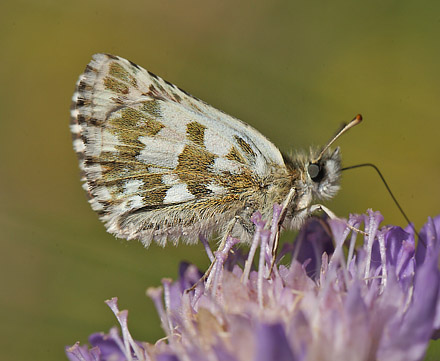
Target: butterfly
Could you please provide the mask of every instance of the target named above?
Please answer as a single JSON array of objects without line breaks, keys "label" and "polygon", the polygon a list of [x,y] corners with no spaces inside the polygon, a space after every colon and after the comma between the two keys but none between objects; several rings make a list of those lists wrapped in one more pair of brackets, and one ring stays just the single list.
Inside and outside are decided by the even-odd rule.
[{"label": "butterfly", "polygon": [[333,197],[340,188],[341,157],[339,147],[332,151],[329,147],[338,136],[362,120],[359,114],[347,125],[322,149],[314,148],[291,157],[282,153],[264,136],[248,124],[217,109],[128,60],[110,54],[96,54],[78,80],[71,110],[71,128],[74,148],[79,158],[83,184],[92,206],[111,234],[128,240],[138,239],[147,247],[153,240],[161,245],[180,242],[197,243],[200,235],[208,239],[215,233],[221,237],[232,236],[248,243],[255,229],[250,217],[258,210],[266,220],[271,218],[274,203],[283,204],[283,216],[280,226],[290,229],[298,228],[317,206],[312,202]]}]

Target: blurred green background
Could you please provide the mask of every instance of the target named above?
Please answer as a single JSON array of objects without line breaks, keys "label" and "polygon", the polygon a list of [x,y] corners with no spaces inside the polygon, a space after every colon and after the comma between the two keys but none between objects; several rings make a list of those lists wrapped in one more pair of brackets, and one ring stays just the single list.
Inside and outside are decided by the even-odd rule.
[{"label": "blurred green background", "polygon": [[[64,345],[87,341],[89,333],[108,330],[116,321],[103,301],[113,296],[119,296],[121,307],[129,309],[129,325],[135,338],[153,342],[163,335],[152,303],[144,294],[146,287],[159,285],[162,277],[176,277],[179,260],[188,259],[205,268],[207,261],[201,246],[160,248],[153,246],[146,250],[136,242],[121,241],[108,234],[89,206],[80,184],[76,157],[72,149],[68,125],[70,101],[77,78],[95,52],[108,52],[130,59],[215,106],[253,125],[285,152],[326,142],[341,124],[361,112],[365,122],[339,140],[345,165],[372,161],[380,168],[410,218],[420,227],[428,217],[440,213],[439,163],[440,103],[440,3],[405,1],[215,1],[87,0],[71,1],[49,0],[15,0],[0,4],[0,165],[0,239],[1,243],[0,356],[1,360],[64,360]],[[338,215],[347,216],[349,212],[363,212],[368,208],[382,211],[386,223],[406,225],[378,177],[369,168],[344,173],[342,192],[327,205]],[[434,344],[429,358],[437,359]]]}]

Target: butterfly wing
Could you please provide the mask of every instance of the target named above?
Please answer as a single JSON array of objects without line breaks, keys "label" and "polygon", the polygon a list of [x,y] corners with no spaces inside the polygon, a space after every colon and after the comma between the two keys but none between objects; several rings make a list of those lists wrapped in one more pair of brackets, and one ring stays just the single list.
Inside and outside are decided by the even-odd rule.
[{"label": "butterfly wing", "polygon": [[97,54],[80,77],[73,99],[71,128],[75,150],[78,154],[83,175],[84,187],[89,194],[92,207],[105,223],[108,231],[119,237],[130,239],[138,237],[146,246],[154,239],[163,245],[167,239],[177,242],[180,237],[189,242],[196,242],[198,233],[209,233],[234,216],[243,203],[246,194],[258,191],[262,179],[272,172],[274,167],[280,169],[285,167],[281,153],[269,140],[247,124],[216,109],[133,63],[119,57],[105,54]]}]

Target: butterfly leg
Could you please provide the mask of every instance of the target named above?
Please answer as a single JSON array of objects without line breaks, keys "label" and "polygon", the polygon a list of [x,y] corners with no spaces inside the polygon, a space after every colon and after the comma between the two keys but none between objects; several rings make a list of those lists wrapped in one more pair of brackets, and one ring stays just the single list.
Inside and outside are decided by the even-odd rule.
[{"label": "butterfly leg", "polygon": [[283,223],[287,213],[288,208],[296,192],[296,188],[291,188],[288,194],[284,200],[281,206],[281,211],[279,217],[277,221],[277,229],[274,238],[272,246],[272,259],[269,272],[269,278],[271,274],[275,263],[275,262],[277,251],[279,244],[279,240],[281,229],[282,223]]},{"label": "butterfly leg", "polygon": [[[309,214],[313,213],[317,211],[322,211],[331,219],[336,219],[340,218],[338,217],[329,209],[323,205],[319,204],[315,204],[315,205],[310,206],[308,212]],[[365,232],[359,229],[354,227],[347,223],[346,222],[346,226],[351,230],[359,233],[365,236],[369,235]]]}]

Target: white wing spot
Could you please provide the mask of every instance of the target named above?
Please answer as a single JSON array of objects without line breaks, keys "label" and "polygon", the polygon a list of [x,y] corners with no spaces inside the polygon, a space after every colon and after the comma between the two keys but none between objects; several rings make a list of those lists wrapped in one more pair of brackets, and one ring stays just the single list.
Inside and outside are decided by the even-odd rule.
[{"label": "white wing spot", "polygon": [[94,211],[100,211],[104,209],[104,206],[95,199],[92,199],[88,202],[90,202],[91,206]]},{"label": "white wing spot", "polygon": [[207,128],[204,134],[204,144],[206,148],[209,152],[213,153],[221,157],[225,156],[229,153],[231,149],[231,145],[225,142],[223,138],[219,135],[217,131]]},{"label": "white wing spot", "polygon": [[179,182],[179,178],[176,174],[172,173],[167,173],[162,175],[162,182],[166,185],[171,185],[169,186],[177,185]]},{"label": "white wing spot", "polygon": [[227,172],[227,171],[235,174],[239,174],[243,172],[238,164],[238,163],[225,158],[216,158],[213,166],[214,170],[218,173]]},{"label": "white wing spot", "polygon": [[101,128],[94,126],[89,126],[84,129],[85,131],[86,138],[88,143],[85,151],[87,156],[93,157],[97,157],[101,154],[102,146],[102,128]]},{"label": "white wing spot", "polygon": [[93,164],[85,166],[84,171],[86,172],[88,180],[89,179],[98,179],[102,178],[102,169],[101,165],[97,164]]},{"label": "white wing spot", "polygon": [[213,193],[218,194],[223,194],[227,193],[227,191],[224,187],[217,184],[213,182],[212,182],[205,187],[207,188],[213,192]]},{"label": "white wing spot", "polygon": [[186,124],[185,127],[179,127],[184,129],[177,129],[177,127],[172,128],[168,126],[167,126],[163,128],[156,134],[156,138],[168,139],[172,139],[175,142],[185,142],[187,138],[186,133]]},{"label": "white wing spot", "polygon": [[138,159],[144,162],[144,163],[173,169],[177,167],[178,162],[178,158],[179,154],[183,151],[185,144],[183,143],[175,143],[165,140],[157,138],[153,138],[146,136],[141,136],[138,140],[145,144],[145,148],[139,153]]},{"label": "white wing spot", "polygon": [[128,203],[130,208],[140,208],[144,206],[143,199],[142,197],[138,195],[134,195],[128,199]]},{"label": "white wing spot", "polygon": [[128,180],[124,185],[125,190],[124,193],[127,194],[132,194],[136,193],[139,189],[140,187],[144,185],[144,182],[140,180],[136,179],[134,180]]},{"label": "white wing spot", "polygon": [[[76,103],[78,98],[79,94],[78,92],[74,92],[73,96],[72,97],[72,102]],[[79,84],[79,80],[78,83],[76,84]]]},{"label": "white wing spot", "polygon": [[265,176],[263,175],[267,173],[267,161],[260,155],[259,154],[256,158],[255,167],[254,169],[255,173],[259,175],[260,176]]},{"label": "white wing spot", "polygon": [[85,146],[84,142],[80,139],[75,139],[73,142],[73,144],[75,152],[80,153],[84,152],[86,147]]},{"label": "white wing spot", "polygon": [[195,196],[188,191],[187,184],[183,183],[178,183],[180,184],[175,185],[169,189],[166,193],[166,195],[163,201],[164,204],[168,204],[188,201],[196,198],[195,197]]},{"label": "white wing spot", "polygon": [[119,138],[107,130],[105,130],[102,134],[102,147],[101,151],[104,152],[117,152],[117,149],[114,147],[121,144],[118,139]]},{"label": "white wing spot", "polygon": [[112,197],[107,187],[100,187],[98,188],[97,188],[92,192],[95,197],[101,201],[106,201],[112,199]]},{"label": "white wing spot", "polygon": [[[72,109],[71,112],[71,117],[75,119],[77,119],[79,114],[79,110],[77,109]],[[78,129],[74,126],[78,126],[81,131],[79,124],[71,124],[70,127],[72,133],[79,133],[79,131],[75,131],[74,129]]]},{"label": "white wing spot", "polygon": [[161,174],[165,171],[164,170],[163,168],[153,167],[148,167],[148,173]]}]

